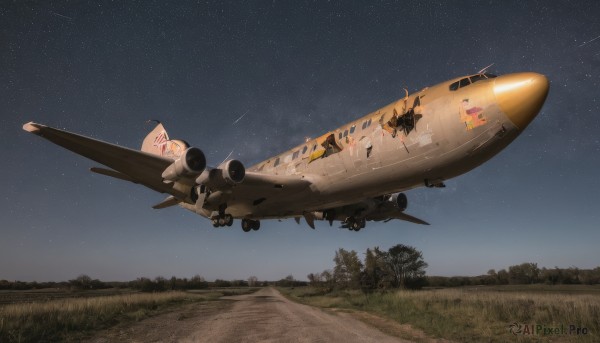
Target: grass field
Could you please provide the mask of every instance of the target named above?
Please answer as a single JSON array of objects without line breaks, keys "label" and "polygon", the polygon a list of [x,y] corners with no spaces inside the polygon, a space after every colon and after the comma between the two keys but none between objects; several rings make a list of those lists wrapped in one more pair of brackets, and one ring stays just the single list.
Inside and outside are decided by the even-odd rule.
[{"label": "grass field", "polygon": [[[309,287],[282,290],[288,297],[303,303],[324,308],[337,308],[366,311],[387,317],[403,324],[409,324],[431,337],[442,338],[464,342],[600,342],[600,287],[592,286],[559,286],[530,285],[526,286],[505,286],[438,289],[417,291],[396,291],[384,293],[365,294],[359,291],[335,291],[324,295],[317,289]],[[517,334],[512,334],[509,327],[515,322],[513,329]],[[420,341],[419,337],[404,337]]]},{"label": "grass field", "polygon": [[[71,293],[48,290],[40,292],[3,292],[0,297],[6,301],[7,297],[18,300],[13,303],[0,305],[0,342],[78,341],[96,331],[127,321],[137,321],[168,310],[176,306],[192,302],[214,300],[224,295],[232,295],[250,293],[257,289],[243,288],[237,289],[230,288],[226,289],[213,289],[184,292],[142,293],[126,292],[122,294],[116,294],[123,291],[105,290],[82,295],[83,292]],[[48,293],[55,297],[48,299]]]}]

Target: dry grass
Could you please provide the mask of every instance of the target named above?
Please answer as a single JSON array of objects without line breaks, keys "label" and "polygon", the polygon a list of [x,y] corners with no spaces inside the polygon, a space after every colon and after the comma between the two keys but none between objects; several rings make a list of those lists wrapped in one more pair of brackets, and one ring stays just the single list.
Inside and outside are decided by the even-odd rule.
[{"label": "dry grass", "polygon": [[[559,292],[541,292],[535,293],[533,289],[522,291],[491,289],[445,289],[418,291],[399,291],[386,293],[364,294],[357,291],[339,292],[326,295],[321,295],[308,288],[285,291],[291,297],[313,306],[357,309],[379,314],[422,330],[431,336],[465,342],[526,342],[537,341],[596,342],[600,341],[600,296],[596,294],[569,294],[563,289]],[[563,325],[566,332],[559,335],[513,335],[509,330],[509,325],[515,322],[522,324],[536,324],[554,328]],[[587,328],[587,335],[568,335],[570,324]]]},{"label": "dry grass", "polygon": [[22,342],[67,340],[77,341],[93,331],[111,326],[119,322],[131,320],[140,320],[171,306],[191,301],[198,301],[214,299],[223,294],[216,292],[199,295],[182,292],[170,292],[166,293],[141,293],[90,298],[75,298],[56,300],[39,303],[25,303],[0,306],[0,342]]}]

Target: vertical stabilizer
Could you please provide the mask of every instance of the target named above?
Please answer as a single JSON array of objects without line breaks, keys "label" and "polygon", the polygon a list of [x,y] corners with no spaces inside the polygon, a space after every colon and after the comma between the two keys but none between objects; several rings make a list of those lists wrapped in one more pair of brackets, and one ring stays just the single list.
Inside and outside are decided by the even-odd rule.
[{"label": "vertical stabilizer", "polygon": [[155,121],[158,123],[154,129],[146,136],[142,144],[141,151],[161,156],[172,158],[177,158],[188,148],[188,144],[186,142],[179,140],[170,140],[168,135],[162,124],[158,121]]}]

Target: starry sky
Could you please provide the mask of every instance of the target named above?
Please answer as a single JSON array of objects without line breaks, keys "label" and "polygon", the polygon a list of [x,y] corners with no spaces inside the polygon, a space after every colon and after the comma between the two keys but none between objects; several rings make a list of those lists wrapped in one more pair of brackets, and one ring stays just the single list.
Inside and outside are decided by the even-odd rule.
[{"label": "starry sky", "polygon": [[[274,281],[290,274],[299,279],[332,267],[337,248],[354,249],[362,255],[368,246],[386,249],[401,242],[422,250],[430,275],[477,275],[523,262],[536,262],[541,267],[567,267],[592,268],[600,265],[600,119],[600,1],[410,1],[390,2],[234,1],[203,2],[187,1],[3,1],[0,5],[0,141],[3,147],[0,206],[0,279],[50,281],[68,280],[82,273],[104,280],[130,280],[141,276],[188,277],[199,274],[208,279],[245,279],[251,275]],[[150,128],[145,120],[161,119],[172,138],[184,139],[205,152],[210,165],[217,165],[230,154],[248,166],[337,127],[402,97],[404,86],[412,92],[455,77],[474,73],[494,62],[489,71],[498,74],[526,71],[543,73],[551,80],[551,91],[540,114],[516,141],[485,165],[448,182],[445,189],[417,189],[408,191],[409,213],[433,224],[426,227],[404,222],[371,223],[357,234],[320,221],[314,231],[291,220],[262,222],[261,231],[244,233],[237,222],[229,229],[214,229],[208,220],[177,207],[154,211],[151,207],[165,196],[139,186],[88,172],[95,163],[21,130],[23,122],[34,121],[137,149]]]}]

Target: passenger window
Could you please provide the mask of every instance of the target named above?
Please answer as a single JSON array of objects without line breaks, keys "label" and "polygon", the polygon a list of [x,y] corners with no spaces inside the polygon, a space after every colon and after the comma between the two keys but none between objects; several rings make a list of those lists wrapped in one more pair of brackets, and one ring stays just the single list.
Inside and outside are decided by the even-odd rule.
[{"label": "passenger window", "polygon": [[364,121],[362,124],[362,130],[364,130],[367,126],[367,121]]},{"label": "passenger window", "polygon": [[343,137],[346,137],[348,134],[348,130],[345,130],[343,134]]},{"label": "passenger window", "polygon": [[292,160],[295,160],[299,155],[299,151],[295,151],[293,154]]},{"label": "passenger window", "polygon": [[369,119],[367,123],[367,127],[369,127],[371,124],[372,123],[372,119]]},{"label": "passenger window", "polygon": [[277,167],[278,166],[280,162],[280,158],[278,158],[275,160],[274,167]]},{"label": "passenger window", "polygon": [[350,134],[353,134],[355,132],[356,126],[357,125],[352,125],[350,129]]},{"label": "passenger window", "polygon": [[305,154],[308,148],[306,147],[308,146],[304,146],[303,151],[302,149],[302,154]]},{"label": "passenger window", "polygon": [[339,132],[339,135],[338,137],[341,141],[343,133],[341,132]]},{"label": "passenger window", "polygon": [[452,91],[456,91],[459,87],[459,81],[457,81],[453,83],[449,86],[449,90]]},{"label": "passenger window", "polygon": [[312,151],[315,151],[317,147],[317,145],[315,144],[312,149]]},{"label": "passenger window", "polygon": [[468,86],[470,83],[469,78],[465,78],[460,80],[459,85],[460,88]]}]

